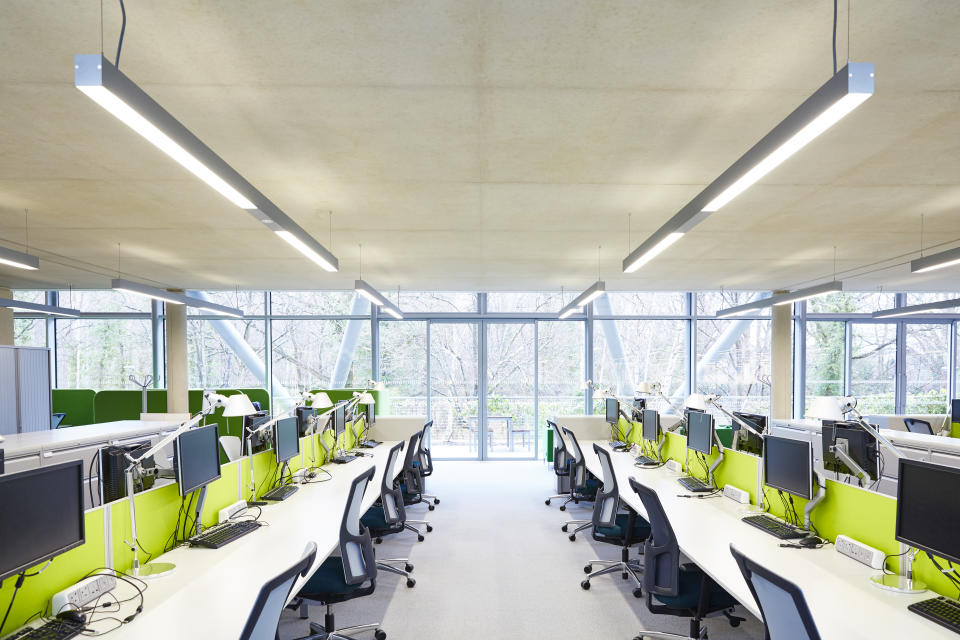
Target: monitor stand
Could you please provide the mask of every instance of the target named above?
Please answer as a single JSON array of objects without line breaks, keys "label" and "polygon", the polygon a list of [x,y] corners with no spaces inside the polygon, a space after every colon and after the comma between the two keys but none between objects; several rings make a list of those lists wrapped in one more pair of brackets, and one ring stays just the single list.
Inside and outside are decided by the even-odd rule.
[{"label": "monitor stand", "polygon": [[872,576],[871,580],[877,588],[904,594],[918,594],[927,591],[927,586],[924,582],[913,579],[912,565],[915,553],[914,549],[901,544],[900,549],[903,553],[900,573],[905,575],[895,574],[891,575],[883,573]]}]

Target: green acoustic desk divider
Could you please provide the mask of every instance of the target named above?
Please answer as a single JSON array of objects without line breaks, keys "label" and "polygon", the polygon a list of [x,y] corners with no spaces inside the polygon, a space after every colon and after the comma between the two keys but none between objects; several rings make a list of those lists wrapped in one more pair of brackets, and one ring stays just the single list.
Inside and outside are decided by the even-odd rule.
[{"label": "green acoustic desk divider", "polygon": [[[142,411],[142,392],[138,390],[104,390],[97,393],[94,399],[94,415],[96,423],[110,422],[124,420],[138,420]],[[152,413],[167,413],[167,393],[165,389],[147,389],[147,401],[148,411]]]},{"label": "green acoustic desk divider", "polygon": [[79,426],[95,423],[94,403],[96,391],[89,389],[53,389],[51,393],[52,401],[52,413],[64,413],[65,417],[62,426]]}]

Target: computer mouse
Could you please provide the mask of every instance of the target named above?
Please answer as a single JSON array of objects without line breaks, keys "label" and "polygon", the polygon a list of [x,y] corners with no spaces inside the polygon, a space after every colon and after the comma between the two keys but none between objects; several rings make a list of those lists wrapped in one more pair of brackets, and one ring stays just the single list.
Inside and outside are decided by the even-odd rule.
[{"label": "computer mouse", "polygon": [[805,548],[811,548],[816,547],[824,543],[824,540],[816,536],[809,536],[798,540],[798,545]]}]

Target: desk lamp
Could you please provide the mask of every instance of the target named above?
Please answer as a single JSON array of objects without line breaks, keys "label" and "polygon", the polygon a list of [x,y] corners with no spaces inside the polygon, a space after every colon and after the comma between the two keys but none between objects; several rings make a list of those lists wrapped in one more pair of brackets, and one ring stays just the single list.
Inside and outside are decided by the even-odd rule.
[{"label": "desk lamp", "polygon": [[[354,394],[354,406],[362,404],[365,405],[375,405],[375,399],[369,391],[362,391],[364,392]],[[355,436],[357,439],[357,445],[359,445],[366,441],[370,427],[366,420],[366,413],[364,413],[359,417],[362,422],[362,427],[358,435],[355,430]]]},{"label": "desk lamp", "polygon": [[664,402],[682,418],[680,422],[666,430],[671,431],[676,429],[685,422],[683,409],[679,409],[663,394],[661,383],[657,382],[640,382],[636,390],[637,395],[652,395],[657,397]]},{"label": "desk lamp", "polygon": [[[223,417],[236,417],[249,415],[255,413],[255,409],[246,394],[237,394],[229,396],[209,392],[204,394],[204,407],[198,415],[182,423],[172,432],[162,439],[155,445],[135,458],[129,453],[124,454],[130,464],[125,471],[125,476],[130,514],[132,540],[126,541],[134,555],[132,574],[140,578],[153,578],[170,573],[176,566],[171,563],[153,561],[141,565],[138,556],[140,545],[138,540],[134,493],[134,476],[140,468],[141,461],[153,456],[175,440],[182,434],[197,425],[217,408],[224,407]],[[202,497],[200,503],[198,509],[202,509]]]}]

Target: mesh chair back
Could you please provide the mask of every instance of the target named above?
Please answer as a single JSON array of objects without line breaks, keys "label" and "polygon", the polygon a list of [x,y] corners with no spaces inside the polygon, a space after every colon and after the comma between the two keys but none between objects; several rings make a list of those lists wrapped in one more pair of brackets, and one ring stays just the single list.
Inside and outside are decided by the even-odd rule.
[{"label": "mesh chair back", "polygon": [[395,464],[404,445],[402,441],[392,447],[389,452],[387,461],[381,484],[381,502],[385,519],[388,524],[398,524],[406,521],[401,491],[394,483],[395,473]]},{"label": "mesh chair back", "polygon": [[677,596],[679,592],[679,560],[680,554],[677,540],[658,495],[651,489],[630,478],[629,483],[634,492],[639,496],[647,513],[646,519],[651,527],[651,534],[644,543],[644,589],[652,595]]},{"label": "mesh chair back", "polygon": [[419,445],[420,449],[419,459],[421,467],[421,474],[424,476],[430,476],[433,472],[432,455],[430,450],[425,443],[429,440],[430,430],[433,424],[433,419],[425,423],[421,431],[421,437]]},{"label": "mesh chair back", "polygon": [[375,579],[376,575],[376,564],[370,534],[360,523],[363,496],[367,486],[375,474],[375,468],[370,468],[355,479],[351,485],[340,529],[340,549],[346,583],[352,585]]},{"label": "mesh chair back", "polygon": [[908,431],[914,433],[919,433],[929,435],[933,435],[932,425],[928,421],[912,418],[904,418],[903,421]]},{"label": "mesh chair back", "polygon": [[572,459],[571,464],[570,479],[571,490],[575,492],[583,488],[586,484],[586,468],[583,455],[575,435],[569,428],[562,427],[562,430],[566,437],[566,447]]},{"label": "mesh chair back", "polygon": [[553,430],[554,436],[554,458],[553,462],[555,475],[564,476],[569,474],[568,463],[569,458],[564,440],[561,433],[561,430],[555,422],[547,420],[547,425]]},{"label": "mesh chair back", "polygon": [[414,494],[421,493],[421,480],[420,473],[417,467],[414,463],[419,461],[417,457],[419,450],[419,444],[423,434],[422,430],[412,434],[409,440],[407,449],[404,460],[403,474],[404,482],[407,491]]},{"label": "mesh chair back", "polygon": [[603,487],[597,494],[592,517],[592,522],[595,527],[600,526],[610,527],[615,525],[619,502],[619,494],[618,485],[612,463],[610,452],[594,443],[593,447],[595,452],[598,456],[601,464]]},{"label": "mesh chair back", "polygon": [[304,578],[315,560],[317,548],[315,542],[309,542],[306,547],[301,557],[297,562],[263,585],[259,593],[240,636],[240,640],[275,640],[280,617],[298,576]]},{"label": "mesh chair back", "polygon": [[802,592],[797,585],[773,573],[745,556],[731,545],[730,549],[760,609],[767,631],[766,639],[771,640],[820,640],[819,634]]}]

